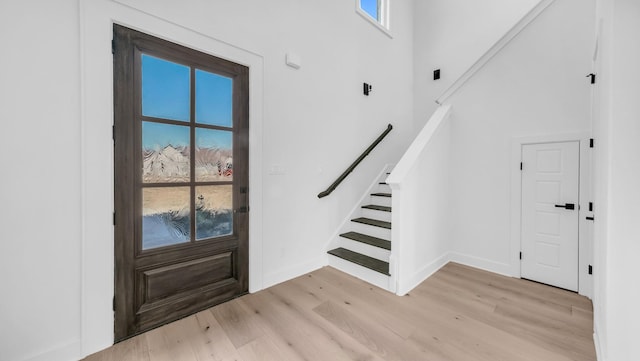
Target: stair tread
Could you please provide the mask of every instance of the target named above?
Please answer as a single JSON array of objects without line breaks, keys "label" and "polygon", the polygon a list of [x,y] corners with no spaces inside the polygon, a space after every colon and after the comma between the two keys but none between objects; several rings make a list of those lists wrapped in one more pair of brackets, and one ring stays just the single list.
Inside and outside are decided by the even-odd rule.
[{"label": "stair tread", "polygon": [[388,250],[391,250],[391,243],[390,241],[356,232],[348,232],[343,234],[340,234],[340,236],[346,238],[363,243],[376,247]]},{"label": "stair tread", "polygon": [[387,212],[391,212],[391,207],[386,206],[374,205],[364,205],[366,206],[362,206],[362,208],[375,210]]},{"label": "stair tread", "polygon": [[372,193],[371,196],[387,197],[391,197],[392,196],[391,193]]},{"label": "stair tread", "polygon": [[355,222],[369,225],[388,229],[391,229],[391,222],[382,221],[368,218],[364,217],[360,217],[358,218],[352,219],[353,222]]},{"label": "stair tread", "polygon": [[374,258],[355,252],[349,250],[341,247],[328,251],[328,253],[335,256],[359,265],[368,268],[372,270],[389,276],[389,263],[378,259]]}]

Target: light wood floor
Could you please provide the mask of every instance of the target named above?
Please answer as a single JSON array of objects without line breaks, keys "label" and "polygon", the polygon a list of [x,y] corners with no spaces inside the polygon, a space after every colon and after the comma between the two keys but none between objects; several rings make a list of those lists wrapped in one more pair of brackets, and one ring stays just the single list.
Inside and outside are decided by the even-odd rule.
[{"label": "light wood floor", "polygon": [[457,264],[451,262],[406,296],[399,297],[374,287],[329,267],[324,268],[260,292],[242,297],[120,343],[106,350],[88,357],[86,361],[131,361],[135,360],[164,361],[218,360],[259,361],[317,360],[322,361],[355,360],[504,361],[583,361],[596,360],[592,334],[592,306],[589,300],[574,293],[523,280],[504,277]]}]

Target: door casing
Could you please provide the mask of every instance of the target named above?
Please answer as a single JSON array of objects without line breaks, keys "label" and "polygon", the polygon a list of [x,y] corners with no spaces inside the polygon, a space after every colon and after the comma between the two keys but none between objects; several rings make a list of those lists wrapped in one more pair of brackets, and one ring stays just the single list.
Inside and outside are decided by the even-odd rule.
[{"label": "door casing", "polygon": [[111,1],[98,1],[90,5],[80,2],[80,65],[81,149],[82,210],[81,273],[81,347],[83,357],[113,344],[113,333],[114,317],[112,308],[114,271],[113,252],[114,252],[112,215],[113,209],[113,167],[108,165],[112,160],[113,145],[110,134],[113,121],[113,104],[110,98],[113,87],[113,73],[111,52],[112,24],[117,23],[248,66],[250,70],[250,171],[252,175],[249,185],[252,193],[250,204],[252,216],[250,220],[250,264],[249,287],[251,293],[263,288],[264,283],[262,241],[262,182],[264,83],[264,57],[249,49],[219,40],[209,35],[176,24],[166,17],[151,15],[137,9]]},{"label": "door casing", "polygon": [[510,212],[511,216],[510,223],[510,272],[512,276],[520,278],[521,274],[520,262],[521,238],[521,206],[522,180],[520,166],[522,155],[522,146],[530,144],[579,141],[580,157],[579,193],[580,203],[576,205],[579,219],[579,234],[578,293],[591,298],[593,294],[593,281],[592,276],[588,274],[588,267],[592,262],[592,242],[589,221],[585,217],[593,215],[588,210],[589,203],[592,199],[591,186],[591,153],[593,149],[589,147],[591,133],[587,131],[580,132],[519,137],[513,137],[511,147],[511,184],[510,191],[511,197]]}]

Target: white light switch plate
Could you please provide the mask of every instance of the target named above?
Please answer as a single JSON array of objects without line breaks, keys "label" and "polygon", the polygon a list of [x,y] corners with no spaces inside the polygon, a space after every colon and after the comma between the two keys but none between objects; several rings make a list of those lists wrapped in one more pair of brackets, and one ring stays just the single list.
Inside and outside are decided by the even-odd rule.
[{"label": "white light switch plate", "polygon": [[286,54],[286,64],[291,67],[297,69],[301,68],[301,57],[297,54],[290,52]]}]

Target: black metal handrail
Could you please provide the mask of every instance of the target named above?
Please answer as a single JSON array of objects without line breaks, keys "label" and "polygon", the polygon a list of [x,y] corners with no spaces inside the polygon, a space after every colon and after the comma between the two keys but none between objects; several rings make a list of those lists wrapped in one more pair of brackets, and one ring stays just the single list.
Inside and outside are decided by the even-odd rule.
[{"label": "black metal handrail", "polygon": [[393,128],[392,124],[388,124],[387,128],[367,149],[346,169],[326,190],[318,194],[318,198],[322,198],[331,194],[346,177],[353,171],[372,150],[382,141]]}]

